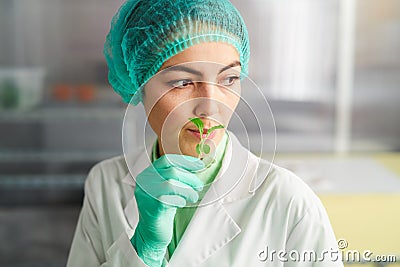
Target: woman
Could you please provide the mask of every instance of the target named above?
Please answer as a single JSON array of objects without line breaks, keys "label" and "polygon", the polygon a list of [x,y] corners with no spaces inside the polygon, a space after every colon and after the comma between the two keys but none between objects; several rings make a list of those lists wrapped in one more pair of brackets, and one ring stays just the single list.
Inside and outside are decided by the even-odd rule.
[{"label": "woman", "polygon": [[[150,125],[158,137],[148,157],[143,148],[133,155],[122,156],[103,161],[92,168],[85,183],[85,197],[71,249],[67,266],[247,266],[343,266],[339,257],[328,257],[328,253],[337,253],[337,244],[326,213],[320,201],[310,189],[291,172],[256,157],[243,147],[233,134],[223,129],[216,130],[207,137],[205,133],[214,126],[227,125],[240,99],[240,78],[247,73],[249,57],[249,44],[247,31],[241,16],[228,0],[132,0],[125,3],[114,17],[104,50],[109,68],[109,82],[128,104],[143,104]],[[197,145],[205,136],[211,151],[203,160]],[[204,133],[200,130],[189,118],[199,118],[204,126]],[[311,250],[316,254],[303,256],[302,252]]]}]

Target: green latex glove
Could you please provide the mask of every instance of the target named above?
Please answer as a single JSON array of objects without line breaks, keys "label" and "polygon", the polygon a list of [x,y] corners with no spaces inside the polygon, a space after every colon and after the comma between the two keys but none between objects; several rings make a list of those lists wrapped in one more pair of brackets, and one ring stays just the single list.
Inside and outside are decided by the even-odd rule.
[{"label": "green latex glove", "polygon": [[204,168],[204,163],[200,160],[196,158],[182,155],[169,154],[161,157],[137,176],[136,181],[135,196],[139,212],[139,221],[131,241],[141,259],[150,267],[161,267],[167,247],[172,238],[174,217],[177,209],[185,206],[187,201],[194,203],[198,201],[198,191],[203,190],[203,184],[193,172],[200,170]]}]

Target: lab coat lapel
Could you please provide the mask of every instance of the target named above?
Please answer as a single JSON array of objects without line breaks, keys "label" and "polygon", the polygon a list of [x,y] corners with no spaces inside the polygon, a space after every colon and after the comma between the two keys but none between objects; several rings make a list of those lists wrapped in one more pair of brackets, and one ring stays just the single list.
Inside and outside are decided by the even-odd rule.
[{"label": "lab coat lapel", "polygon": [[[249,171],[250,153],[245,149],[241,145],[236,136],[230,133],[230,141],[226,151],[221,170],[215,180],[213,184],[214,188],[219,199],[223,199],[223,201],[235,200],[244,196],[245,197],[249,196],[248,187],[243,190],[241,185],[247,180],[249,175]],[[242,189],[238,191],[237,188]]]},{"label": "lab coat lapel", "polygon": [[214,189],[216,193],[216,199],[220,199],[224,203],[231,202],[252,196],[266,178],[269,170],[270,163],[257,157],[241,145],[239,141],[234,134],[230,133],[230,140],[223,161],[221,169],[213,184]]},{"label": "lab coat lapel", "polygon": [[[129,199],[124,208],[125,217],[129,224],[132,229],[135,229],[137,225],[139,217],[136,200],[134,196],[134,188],[136,184],[136,176],[142,172],[146,168],[151,164],[149,157],[147,154],[145,149],[141,149],[138,153],[129,155],[125,155],[125,159],[127,163],[130,162],[134,162],[134,164],[127,164],[129,171],[126,176],[122,180],[122,182],[130,186],[130,191],[128,191],[128,199]],[[151,151],[150,149],[146,151]]]},{"label": "lab coat lapel", "polygon": [[[242,230],[226,210],[219,200],[210,205],[198,208],[193,216],[184,233],[169,262],[169,267],[194,266],[198,266],[219,250],[225,246],[237,236]],[[206,202],[214,198],[216,193],[211,187],[201,202]]]},{"label": "lab coat lapel", "polygon": [[[139,174],[146,168],[151,164],[150,155],[147,154],[146,151],[151,151],[150,147],[146,149],[143,148],[136,153],[125,155],[125,160],[127,164],[127,167],[129,171],[122,181],[127,184],[133,186],[135,186],[135,180],[137,175]],[[134,162],[134,164],[130,163]]]}]

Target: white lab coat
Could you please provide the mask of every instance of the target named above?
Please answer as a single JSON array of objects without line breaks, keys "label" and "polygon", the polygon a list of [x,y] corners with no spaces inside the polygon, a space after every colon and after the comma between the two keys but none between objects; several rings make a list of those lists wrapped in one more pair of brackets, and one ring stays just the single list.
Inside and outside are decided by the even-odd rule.
[{"label": "white lab coat", "polygon": [[[238,267],[269,266],[343,266],[341,260],[331,261],[325,253],[325,261],[319,261],[325,250],[331,252],[337,250],[336,240],[326,213],[319,199],[307,185],[290,171],[260,159],[252,154],[240,144],[236,137],[231,134],[220,172],[200,204],[212,201],[212,204],[198,207],[184,234],[171,258],[167,254],[164,260],[170,267],[211,266],[225,267],[232,266]],[[142,267],[146,266],[138,256],[130,241],[138,221],[138,210],[134,195],[135,182],[134,177],[150,164],[150,160],[144,149],[137,154],[128,156],[126,160],[133,164],[127,164],[123,155],[100,162],[92,168],[85,183],[85,197],[67,263],[67,267],[122,266]],[[304,261],[303,255],[308,250],[314,250],[319,259],[309,258],[311,251]],[[298,254],[301,260],[295,262],[290,259],[298,259]]]}]

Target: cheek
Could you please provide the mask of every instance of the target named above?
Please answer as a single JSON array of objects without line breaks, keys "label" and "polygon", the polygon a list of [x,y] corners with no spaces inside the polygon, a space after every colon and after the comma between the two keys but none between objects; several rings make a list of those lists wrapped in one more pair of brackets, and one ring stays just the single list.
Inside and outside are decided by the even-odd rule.
[{"label": "cheek", "polygon": [[240,100],[240,91],[238,94],[238,91],[234,90],[236,91],[229,91],[225,94],[224,101],[223,101],[225,104],[231,111],[233,113],[237,106]]},{"label": "cheek", "polygon": [[164,123],[169,113],[171,108],[165,103],[161,100],[151,107],[149,107],[146,111],[150,125],[155,133],[159,136],[161,135],[161,131]]},{"label": "cheek", "polygon": [[146,110],[148,117],[149,122],[151,126],[154,131],[159,137],[163,134],[171,134],[177,132],[183,125],[187,119],[186,110],[184,110],[184,105],[179,105],[185,102],[185,98],[177,94],[170,92],[161,97],[152,108]]},{"label": "cheek", "polygon": [[235,97],[234,95],[230,101],[230,105],[233,111],[234,110],[235,110],[240,100],[240,96],[235,95]]},{"label": "cheek", "polygon": [[143,105],[144,103],[145,110],[147,117],[149,123],[154,132],[159,136],[161,135],[162,128],[165,120],[172,109],[170,101],[168,97],[167,98],[163,91],[163,88],[158,80],[150,80],[146,86],[144,90]]},{"label": "cheek", "polygon": [[223,124],[228,125],[238,105],[240,100],[240,96],[235,92],[228,92],[224,94],[224,98],[219,100],[224,104],[221,104],[221,105],[219,109],[219,117],[221,118],[220,122]]}]

